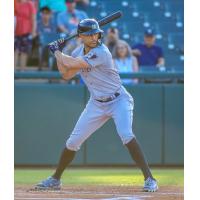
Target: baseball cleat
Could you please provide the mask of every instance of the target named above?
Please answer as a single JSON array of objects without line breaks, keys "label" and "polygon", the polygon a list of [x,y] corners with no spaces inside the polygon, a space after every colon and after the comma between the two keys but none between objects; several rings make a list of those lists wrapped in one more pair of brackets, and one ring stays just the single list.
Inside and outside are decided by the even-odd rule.
[{"label": "baseball cleat", "polygon": [[148,177],[145,181],[143,190],[146,192],[156,192],[158,189],[158,185],[156,180],[149,177],[149,179]]},{"label": "baseball cleat", "polygon": [[60,190],[61,188],[61,181],[56,179],[52,177],[48,177],[48,178],[39,183],[35,186],[35,190]]}]

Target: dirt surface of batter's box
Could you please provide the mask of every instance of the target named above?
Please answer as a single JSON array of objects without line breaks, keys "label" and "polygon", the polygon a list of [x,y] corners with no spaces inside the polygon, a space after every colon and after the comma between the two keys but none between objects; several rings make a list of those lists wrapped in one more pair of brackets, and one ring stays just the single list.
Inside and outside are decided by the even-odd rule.
[{"label": "dirt surface of batter's box", "polygon": [[183,191],[183,187],[171,186],[161,186],[157,192],[153,193],[142,192],[141,187],[129,186],[93,186],[89,185],[73,186],[64,186],[61,190],[57,191],[33,191],[30,186],[24,186],[15,186],[15,200],[93,200],[97,199],[106,200],[183,200],[184,198]]}]

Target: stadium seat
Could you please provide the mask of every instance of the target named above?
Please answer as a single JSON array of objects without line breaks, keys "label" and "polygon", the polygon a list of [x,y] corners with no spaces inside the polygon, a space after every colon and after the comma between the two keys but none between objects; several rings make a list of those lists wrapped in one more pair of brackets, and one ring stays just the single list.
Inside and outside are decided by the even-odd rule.
[{"label": "stadium seat", "polygon": [[173,23],[157,23],[159,22],[155,23],[154,22],[153,27],[156,27],[156,29],[160,30],[161,33],[168,33],[166,34],[171,33],[183,33],[183,27],[179,28],[177,27],[175,22]]},{"label": "stadium seat", "polygon": [[162,47],[166,58],[166,62],[168,66],[180,65],[182,69],[184,60],[181,60],[181,55],[183,59],[184,49],[184,40],[183,42],[184,34],[184,20],[183,13],[184,5],[183,0],[130,0],[91,0],[89,5],[88,12],[88,16],[93,18],[99,19],[120,9],[123,13],[123,16],[109,25],[102,27],[105,32],[110,26],[118,28],[120,34],[120,38],[125,40],[131,45],[139,42],[143,42],[144,31],[148,26],[151,27],[155,30],[157,38],[156,43]]},{"label": "stadium seat", "polygon": [[175,54],[176,53],[168,55],[167,54],[165,55],[166,67],[174,69],[174,70],[183,69],[184,65],[184,60],[181,59],[181,55]]},{"label": "stadium seat", "polygon": [[169,33],[168,35],[171,41],[177,46],[183,46],[184,44],[184,37],[183,33]]}]

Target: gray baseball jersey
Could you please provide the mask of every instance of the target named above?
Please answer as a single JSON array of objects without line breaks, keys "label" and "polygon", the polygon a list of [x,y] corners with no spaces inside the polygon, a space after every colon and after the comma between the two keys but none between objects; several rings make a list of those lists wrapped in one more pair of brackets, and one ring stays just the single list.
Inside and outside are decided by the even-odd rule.
[{"label": "gray baseball jersey", "polygon": [[85,56],[83,51],[84,47],[83,44],[72,52],[72,56],[75,57],[82,57],[90,66],[90,67],[86,69],[81,69],[80,74],[83,80],[87,86],[89,90],[92,97],[98,99],[103,97],[112,95],[113,94],[119,90],[121,86],[121,82],[117,69],[114,65],[113,63],[112,56],[107,47],[103,44],[102,44],[90,50],[91,51],[87,54]]},{"label": "gray baseball jersey", "polygon": [[[100,44],[100,45],[92,49],[84,56],[84,46],[82,45],[75,49],[72,53],[72,57],[80,57],[86,61],[89,65],[89,67],[80,70],[80,74],[83,80],[87,86],[91,96],[85,108],[76,124],[74,129],[66,143],[66,147],[71,150],[77,151],[80,147],[83,142],[95,131],[103,125],[106,121],[112,117],[115,123],[117,131],[119,135],[122,140],[123,144],[127,144],[133,137],[135,137],[132,131],[132,122],[134,102],[131,96],[122,85],[117,69],[113,62],[112,56],[108,49],[104,44]],[[114,99],[107,102],[101,102],[97,101],[111,97]],[[113,96],[118,92],[119,96]]]}]

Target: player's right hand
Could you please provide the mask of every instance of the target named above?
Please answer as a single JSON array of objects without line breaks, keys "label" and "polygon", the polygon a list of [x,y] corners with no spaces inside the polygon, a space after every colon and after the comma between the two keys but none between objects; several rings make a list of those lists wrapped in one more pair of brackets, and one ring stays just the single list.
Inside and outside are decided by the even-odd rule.
[{"label": "player's right hand", "polygon": [[60,50],[60,47],[58,42],[56,41],[53,42],[49,44],[48,45],[49,50],[50,50],[54,55],[55,51]]},{"label": "player's right hand", "polygon": [[58,39],[57,41],[59,45],[61,45],[65,43],[65,42],[64,38],[60,38],[62,39]]}]

